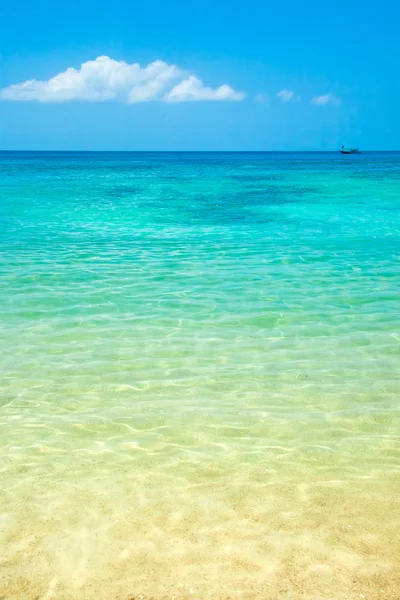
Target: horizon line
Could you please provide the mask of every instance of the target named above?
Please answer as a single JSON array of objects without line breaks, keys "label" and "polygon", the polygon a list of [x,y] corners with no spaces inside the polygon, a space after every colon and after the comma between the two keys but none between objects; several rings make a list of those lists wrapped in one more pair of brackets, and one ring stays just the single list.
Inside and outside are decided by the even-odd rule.
[{"label": "horizon line", "polygon": [[[341,149],[325,150],[250,150],[169,150],[109,150],[105,149],[99,150],[79,150],[70,149],[66,150],[54,149],[29,149],[31,150],[23,149],[0,149],[0,153],[54,153],[233,153],[314,153],[338,153]],[[382,152],[400,152],[400,149],[392,150],[373,150],[362,150],[361,154],[365,153]]]}]

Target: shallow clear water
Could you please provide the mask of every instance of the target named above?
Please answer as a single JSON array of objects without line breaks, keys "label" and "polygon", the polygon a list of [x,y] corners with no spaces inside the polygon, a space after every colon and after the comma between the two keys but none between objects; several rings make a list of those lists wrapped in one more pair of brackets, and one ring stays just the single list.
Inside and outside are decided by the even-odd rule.
[{"label": "shallow clear water", "polygon": [[400,596],[399,556],[400,360],[400,154],[386,153],[346,157],[336,154],[280,154],[0,153],[0,296],[1,310],[0,369],[0,597],[10,599],[67,599],[196,598],[302,598],[306,599],[395,598]]}]

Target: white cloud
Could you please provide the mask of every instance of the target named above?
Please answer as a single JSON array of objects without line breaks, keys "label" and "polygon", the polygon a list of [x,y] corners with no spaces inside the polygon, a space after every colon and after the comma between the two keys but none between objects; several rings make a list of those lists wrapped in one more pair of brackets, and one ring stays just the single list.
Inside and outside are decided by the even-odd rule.
[{"label": "white cloud", "polygon": [[341,103],[341,99],[329,93],[329,94],[313,97],[310,103],[316,106],[324,106],[330,104],[336,104],[336,105]]},{"label": "white cloud", "polygon": [[208,100],[229,100],[238,101],[243,100],[245,96],[243,93],[234,91],[231,87],[225,84],[215,89],[204,86],[201,80],[192,75],[178,84],[164,96],[164,100],[168,102],[178,102]]},{"label": "white cloud", "polygon": [[143,68],[137,63],[130,64],[123,61],[117,61],[106,56],[99,56],[94,60],[85,62],[77,69],[71,67],[49,79],[44,81],[33,79],[0,89],[0,100],[17,101],[34,101],[59,103],[71,101],[101,102],[112,101],[135,103],[160,100],[181,102],[191,100],[240,100],[245,97],[225,84],[215,89],[205,87],[200,80],[177,67],[158,60]]},{"label": "white cloud", "polygon": [[282,101],[280,102],[288,102],[294,99],[294,92],[291,90],[284,89],[277,93],[277,97]]},{"label": "white cloud", "polygon": [[170,83],[183,75],[183,71],[172,65],[168,65],[160,61],[157,61],[146,68],[149,69],[150,77],[145,79],[144,83],[134,86],[130,91],[128,97],[128,102],[131,103],[145,102],[157,99],[163,93]]}]

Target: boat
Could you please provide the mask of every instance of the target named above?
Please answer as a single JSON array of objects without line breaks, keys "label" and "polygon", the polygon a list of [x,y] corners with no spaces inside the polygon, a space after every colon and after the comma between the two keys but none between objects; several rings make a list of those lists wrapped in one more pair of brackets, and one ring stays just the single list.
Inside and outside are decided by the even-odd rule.
[{"label": "boat", "polygon": [[359,148],[347,148],[342,145],[340,152],[343,154],[361,154]]}]

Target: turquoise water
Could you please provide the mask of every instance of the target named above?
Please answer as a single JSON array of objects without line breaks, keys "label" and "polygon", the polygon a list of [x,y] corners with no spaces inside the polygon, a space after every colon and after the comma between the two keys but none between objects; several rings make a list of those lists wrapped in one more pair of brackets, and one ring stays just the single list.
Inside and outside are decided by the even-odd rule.
[{"label": "turquoise water", "polygon": [[400,358],[400,153],[371,153],[347,157],[332,153],[153,153],[0,153],[0,295],[1,309],[0,370],[0,597],[10,599],[39,599],[226,598],[305,599],[396,598],[400,596],[399,558]]}]

